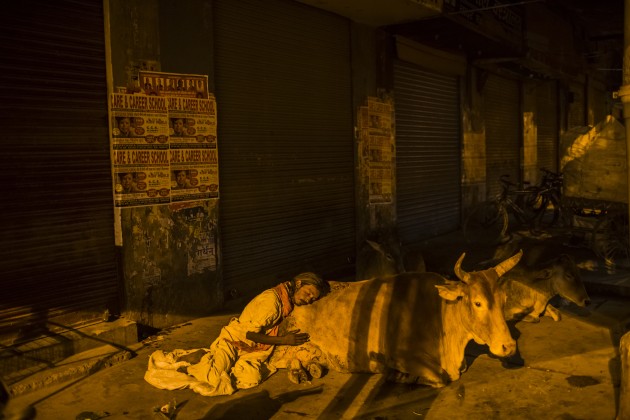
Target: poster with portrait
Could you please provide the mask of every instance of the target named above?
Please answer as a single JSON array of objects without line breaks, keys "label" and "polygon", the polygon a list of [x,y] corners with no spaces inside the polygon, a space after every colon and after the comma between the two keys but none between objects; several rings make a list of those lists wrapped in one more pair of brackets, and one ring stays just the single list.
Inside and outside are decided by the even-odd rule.
[{"label": "poster with portrait", "polygon": [[110,137],[115,207],[128,207],[198,200],[219,197],[216,99],[207,91],[208,83],[207,76],[141,71],[139,75],[142,86],[147,87],[134,94],[112,93],[110,111],[111,120]]},{"label": "poster with portrait", "polygon": [[112,165],[114,200],[116,207],[125,207],[169,203],[169,169],[168,114],[166,98],[151,97],[117,93],[112,93],[111,98],[110,139]]},{"label": "poster with portrait", "polygon": [[174,97],[168,98],[169,118],[171,185],[171,202],[218,197],[219,190],[218,177],[218,160],[216,130],[216,103],[212,95],[207,99],[186,98]]}]

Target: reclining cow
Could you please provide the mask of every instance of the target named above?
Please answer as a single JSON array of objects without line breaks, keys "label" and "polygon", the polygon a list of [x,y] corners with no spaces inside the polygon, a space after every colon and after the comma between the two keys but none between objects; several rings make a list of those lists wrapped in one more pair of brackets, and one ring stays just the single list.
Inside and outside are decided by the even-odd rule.
[{"label": "reclining cow", "polygon": [[277,347],[270,364],[280,368],[295,367],[294,358],[306,367],[315,362],[334,370],[347,373],[358,372],[387,373],[390,380],[401,383],[413,383],[441,387],[452,381],[458,380],[464,368],[464,350],[470,340],[489,346],[490,352],[500,357],[508,357],[515,353],[516,343],[511,335],[503,315],[504,293],[499,284],[500,277],[516,265],[522,256],[521,251],[492,268],[476,272],[465,272],[461,267],[464,253],[455,264],[454,271],[460,281],[450,281],[435,273],[406,273],[355,282],[331,282],[332,293],[311,305],[297,307],[285,321],[286,329],[298,329],[309,333],[311,342],[297,347]]},{"label": "reclining cow", "polygon": [[379,242],[370,240],[366,240],[362,247],[361,247],[357,256],[356,267],[356,280],[363,280],[368,279],[401,273],[405,271],[401,253],[400,244],[392,240]]},{"label": "reclining cow", "polygon": [[406,272],[422,272],[426,271],[426,267],[423,255],[421,250],[412,248],[403,250],[400,242],[392,240],[379,241],[366,240],[358,254],[356,264],[356,280],[362,280],[398,274]]},{"label": "reclining cow", "polygon": [[504,312],[506,320],[522,320],[528,322],[540,322],[540,316],[549,316],[555,321],[559,321],[561,317],[560,311],[549,303],[550,299],[557,295],[567,299],[581,307],[585,307],[589,302],[589,297],[580,276],[579,271],[572,257],[566,254],[562,254],[558,257],[532,266],[526,266],[521,262],[505,275],[505,280],[502,285],[507,296]]}]

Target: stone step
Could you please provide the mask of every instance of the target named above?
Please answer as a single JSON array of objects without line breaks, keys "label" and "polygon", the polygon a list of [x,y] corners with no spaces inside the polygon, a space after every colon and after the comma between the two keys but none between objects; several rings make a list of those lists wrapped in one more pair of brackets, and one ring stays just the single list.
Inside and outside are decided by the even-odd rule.
[{"label": "stone step", "polygon": [[88,326],[57,332],[48,332],[33,340],[3,347],[0,351],[0,377],[10,386],[35,374],[55,367],[58,363],[78,354],[100,347],[109,346],[124,351],[131,345],[138,342],[138,328],[136,323],[122,318],[109,322],[100,322]]},{"label": "stone step", "polygon": [[108,367],[113,366],[135,357],[137,350],[142,347],[142,343],[136,343],[122,349],[122,346],[105,345],[75,354],[50,366],[46,366],[40,370],[32,369],[27,372],[21,372],[20,379],[8,386],[12,397],[18,397],[38,390],[47,389],[56,385],[86,377]]}]

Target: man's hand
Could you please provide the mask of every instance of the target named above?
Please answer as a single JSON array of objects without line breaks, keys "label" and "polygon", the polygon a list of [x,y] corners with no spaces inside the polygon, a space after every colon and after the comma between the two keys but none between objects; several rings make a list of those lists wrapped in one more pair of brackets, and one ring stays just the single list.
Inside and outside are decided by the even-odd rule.
[{"label": "man's hand", "polygon": [[247,332],[246,334],[246,338],[253,341],[257,343],[276,345],[286,345],[297,346],[309,341],[310,337],[308,333],[300,333],[299,330],[291,330],[293,331],[288,331],[286,335],[280,336],[269,336],[261,333]]},{"label": "man's hand", "polygon": [[298,330],[294,330],[290,331],[285,335],[283,337],[283,344],[287,345],[296,346],[303,344],[309,341],[310,337],[308,333],[300,333],[298,328]]}]

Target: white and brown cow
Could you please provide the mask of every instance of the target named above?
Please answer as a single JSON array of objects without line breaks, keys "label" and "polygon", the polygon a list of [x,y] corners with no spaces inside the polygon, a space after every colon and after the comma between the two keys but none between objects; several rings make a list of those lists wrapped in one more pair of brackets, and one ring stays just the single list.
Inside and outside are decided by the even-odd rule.
[{"label": "white and brown cow", "polygon": [[299,329],[310,334],[310,342],[298,347],[279,346],[272,357],[271,364],[281,368],[291,366],[290,361],[297,359],[305,366],[314,361],[330,369],[346,373],[357,372],[387,373],[389,379],[403,383],[415,383],[441,387],[452,381],[459,379],[464,365],[464,350],[470,339],[481,345],[487,344],[492,353],[500,357],[509,357],[516,351],[516,342],[511,336],[503,314],[505,295],[499,285],[499,278],[519,262],[522,251],[492,268],[475,272],[465,272],[461,267],[465,253],[457,261],[454,270],[460,281],[450,281],[435,273],[406,273],[355,282],[331,282],[331,294],[311,305],[296,307],[283,326],[288,329]]}]

